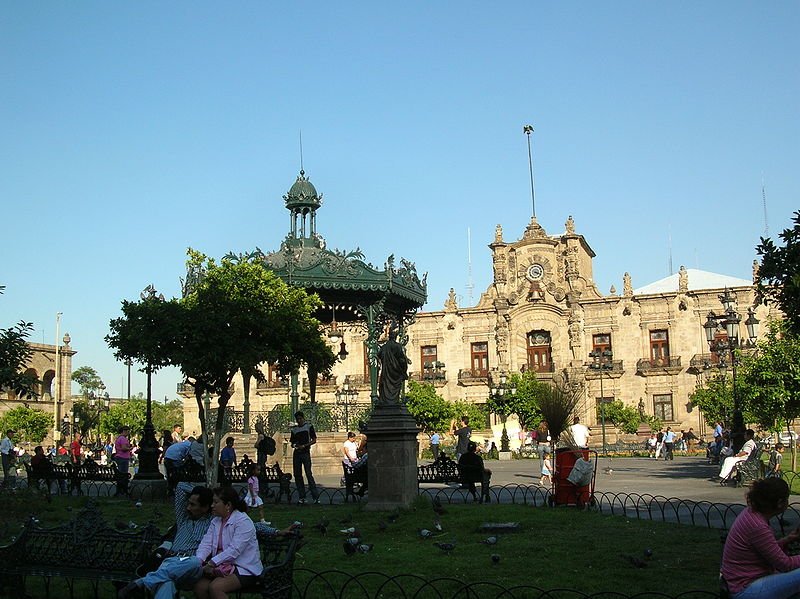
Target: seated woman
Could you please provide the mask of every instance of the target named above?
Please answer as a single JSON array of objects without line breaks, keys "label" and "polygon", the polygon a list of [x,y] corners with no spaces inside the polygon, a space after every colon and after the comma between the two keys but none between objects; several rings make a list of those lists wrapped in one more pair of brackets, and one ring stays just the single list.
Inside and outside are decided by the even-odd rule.
[{"label": "seated woman", "polygon": [[778,541],[769,525],[770,519],[783,513],[788,506],[789,488],[784,480],[777,478],[769,478],[755,481],[746,496],[748,507],[738,515],[726,539],[722,558],[721,575],[728,587],[731,599],[755,599],[759,598],[786,599],[800,597],[800,556],[789,556],[786,552],[787,544],[800,539],[800,533],[797,529]]},{"label": "seated woman", "polygon": [[248,507],[232,487],[215,488],[211,511],[213,518],[205,535],[199,545],[196,554],[203,566],[203,578],[196,583],[193,590],[199,599],[226,599],[229,593],[251,585],[263,571],[255,527],[252,521],[246,513]]}]

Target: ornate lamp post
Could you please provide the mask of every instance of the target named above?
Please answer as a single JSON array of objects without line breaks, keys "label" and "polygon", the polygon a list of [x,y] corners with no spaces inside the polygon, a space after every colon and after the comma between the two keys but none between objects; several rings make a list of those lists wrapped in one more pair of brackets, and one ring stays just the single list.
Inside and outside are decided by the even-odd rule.
[{"label": "ornate lamp post", "polygon": [[[94,412],[94,417],[97,427],[97,436],[95,448],[96,451],[102,447],[100,436],[100,421],[102,414],[108,412],[110,408],[110,399],[109,394],[106,392],[101,395],[96,397],[94,393],[90,393],[89,400],[90,409]],[[101,393],[105,388],[105,386],[101,385],[100,389]]]},{"label": "ornate lamp post", "polygon": [[604,371],[610,371],[613,367],[613,354],[610,348],[602,351],[596,350],[589,353],[589,357],[593,359],[589,366],[589,368],[599,373],[600,385],[600,413],[601,419],[602,441],[603,454],[607,455],[606,433],[605,422],[605,398],[603,390],[603,377]]},{"label": "ornate lamp post", "polygon": [[349,411],[350,407],[356,404],[358,393],[356,389],[350,387],[348,376],[346,377],[342,387],[335,392],[336,401],[336,405],[344,409],[344,426],[346,430],[349,430]]},{"label": "ornate lamp post", "polygon": [[707,316],[705,324],[703,325],[710,350],[720,358],[720,368],[725,367],[725,355],[729,356],[733,380],[732,385],[733,413],[732,439],[734,452],[738,452],[744,442],[745,426],[736,384],[736,374],[738,362],[736,351],[753,346],[757,338],[759,321],[755,316],[754,308],[748,308],[748,317],[745,322],[748,337],[748,341],[741,341],[739,335],[741,318],[734,308],[735,299],[726,288],[723,294],[718,296],[725,312],[717,316],[712,310]]},{"label": "ornate lamp post", "polygon": [[499,373],[499,383],[490,387],[491,397],[499,409],[502,420],[503,428],[501,438],[501,452],[509,452],[509,438],[507,432],[506,424],[507,416],[506,411],[510,397],[516,394],[516,387],[512,384],[508,383],[507,377],[505,373]]}]

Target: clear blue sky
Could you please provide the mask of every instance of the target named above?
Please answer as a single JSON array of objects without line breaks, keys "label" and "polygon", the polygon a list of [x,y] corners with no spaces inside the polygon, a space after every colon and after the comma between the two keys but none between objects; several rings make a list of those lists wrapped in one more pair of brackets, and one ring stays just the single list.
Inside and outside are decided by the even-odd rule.
[{"label": "clear blue sky", "polygon": [[[520,236],[531,215],[525,123],[534,124],[533,147],[538,219],[548,232],[559,233],[570,214],[597,254],[594,277],[604,293],[629,270],[636,288],[667,275],[670,230],[675,271],[680,264],[749,279],[755,246],[765,227],[761,193],[762,171],[766,187],[770,235],[789,225],[792,211],[800,207],[800,5],[796,2],[421,2],[389,3],[28,2],[9,0],[0,7],[0,122],[0,213],[4,225],[0,240],[0,328],[22,319],[35,322],[34,341],[54,342],[56,312],[63,312],[62,332],[70,332],[76,351],[74,366],[93,365],[115,396],[123,393],[124,370],[102,340],[123,299],[134,299],[150,282],[167,296],[177,295],[187,246],[217,257],[231,250],[276,249],[287,232],[289,219],[281,201],[299,171],[298,131],[303,131],[305,171],[326,199],[317,223],[330,248],[363,250],[371,262],[381,266],[389,254],[406,257],[429,275],[429,309],[439,309],[452,286],[467,304],[467,229],[471,229],[475,301],[491,280],[490,241],[499,222],[509,240]],[[178,372],[156,375],[154,397],[173,396]],[[144,390],[142,375],[134,378],[133,393]]]}]

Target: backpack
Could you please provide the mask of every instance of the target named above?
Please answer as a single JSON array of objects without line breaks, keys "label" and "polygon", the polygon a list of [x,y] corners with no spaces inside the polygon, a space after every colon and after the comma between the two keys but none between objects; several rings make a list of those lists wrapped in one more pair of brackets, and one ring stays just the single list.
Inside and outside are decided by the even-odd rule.
[{"label": "backpack", "polygon": [[264,450],[266,454],[271,456],[276,453],[277,447],[275,440],[271,436],[266,436],[261,442],[262,446],[262,450]]}]

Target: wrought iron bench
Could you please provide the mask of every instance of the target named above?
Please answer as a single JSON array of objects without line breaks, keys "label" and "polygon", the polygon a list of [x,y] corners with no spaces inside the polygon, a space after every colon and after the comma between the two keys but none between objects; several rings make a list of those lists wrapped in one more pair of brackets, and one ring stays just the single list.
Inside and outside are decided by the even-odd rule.
[{"label": "wrought iron bench", "polygon": [[[368,470],[366,464],[356,467],[344,464],[342,462],[345,485],[345,502],[348,502],[351,496],[355,502],[355,495],[362,496],[367,491],[368,483]],[[356,485],[358,485],[358,489],[356,491]]]},{"label": "wrought iron bench", "polygon": [[[291,474],[283,472],[278,463],[272,466],[263,466],[259,479],[265,487],[262,491],[266,491],[266,485],[270,483],[279,484],[275,502],[280,503],[282,495],[286,496],[287,501],[291,502],[291,488],[290,483],[292,478]],[[175,482],[185,482],[204,483],[206,480],[205,467],[192,460],[188,460],[175,471]],[[233,467],[220,469],[220,484],[231,484],[235,483],[246,484],[248,477],[248,468],[250,463],[241,463]]]},{"label": "wrought iron bench", "polygon": [[257,522],[256,528],[261,558],[264,569],[256,582],[236,593],[237,597],[254,593],[258,593],[265,599],[291,599],[293,583],[294,564],[296,553],[302,544],[302,538],[299,533],[291,536],[281,536],[267,535],[263,529],[267,528]]},{"label": "wrought iron bench", "polygon": [[36,485],[41,481],[69,481],[68,494],[75,490],[82,494],[81,485],[83,481],[100,482],[110,482],[116,484],[123,478],[131,479],[131,473],[123,474],[118,471],[116,464],[103,465],[92,462],[85,462],[79,466],[69,463],[53,464],[49,474],[45,471],[40,469],[32,469],[29,464],[25,464],[29,487]]},{"label": "wrought iron bench", "polygon": [[482,468],[467,466],[459,466],[455,461],[444,455],[440,455],[438,459],[431,463],[418,466],[418,484],[427,483],[439,483],[444,484],[457,483],[468,489],[474,494],[475,484],[481,484],[480,502],[490,502],[489,488],[491,475]]},{"label": "wrought iron bench", "polygon": [[[87,505],[73,520],[53,528],[41,528],[33,516],[27,523],[17,539],[9,545],[0,547],[0,595],[4,594],[10,597],[25,597],[25,581],[29,577],[43,577],[46,596],[49,597],[52,578],[64,578],[69,590],[70,599],[75,597],[75,580],[90,580],[95,598],[109,595],[105,593],[98,594],[99,583],[105,581],[116,583],[120,586],[134,577],[136,568],[158,544],[160,537],[158,530],[152,523],[133,531],[128,530],[122,531],[110,528],[91,500]],[[86,591],[80,591],[79,596],[86,597]]]},{"label": "wrought iron bench", "polygon": [[763,478],[764,474],[764,465],[761,457],[764,450],[764,445],[759,442],[756,447],[750,454],[745,461],[735,464],[735,471],[732,477],[735,481],[736,486],[744,486],[758,479]]}]

